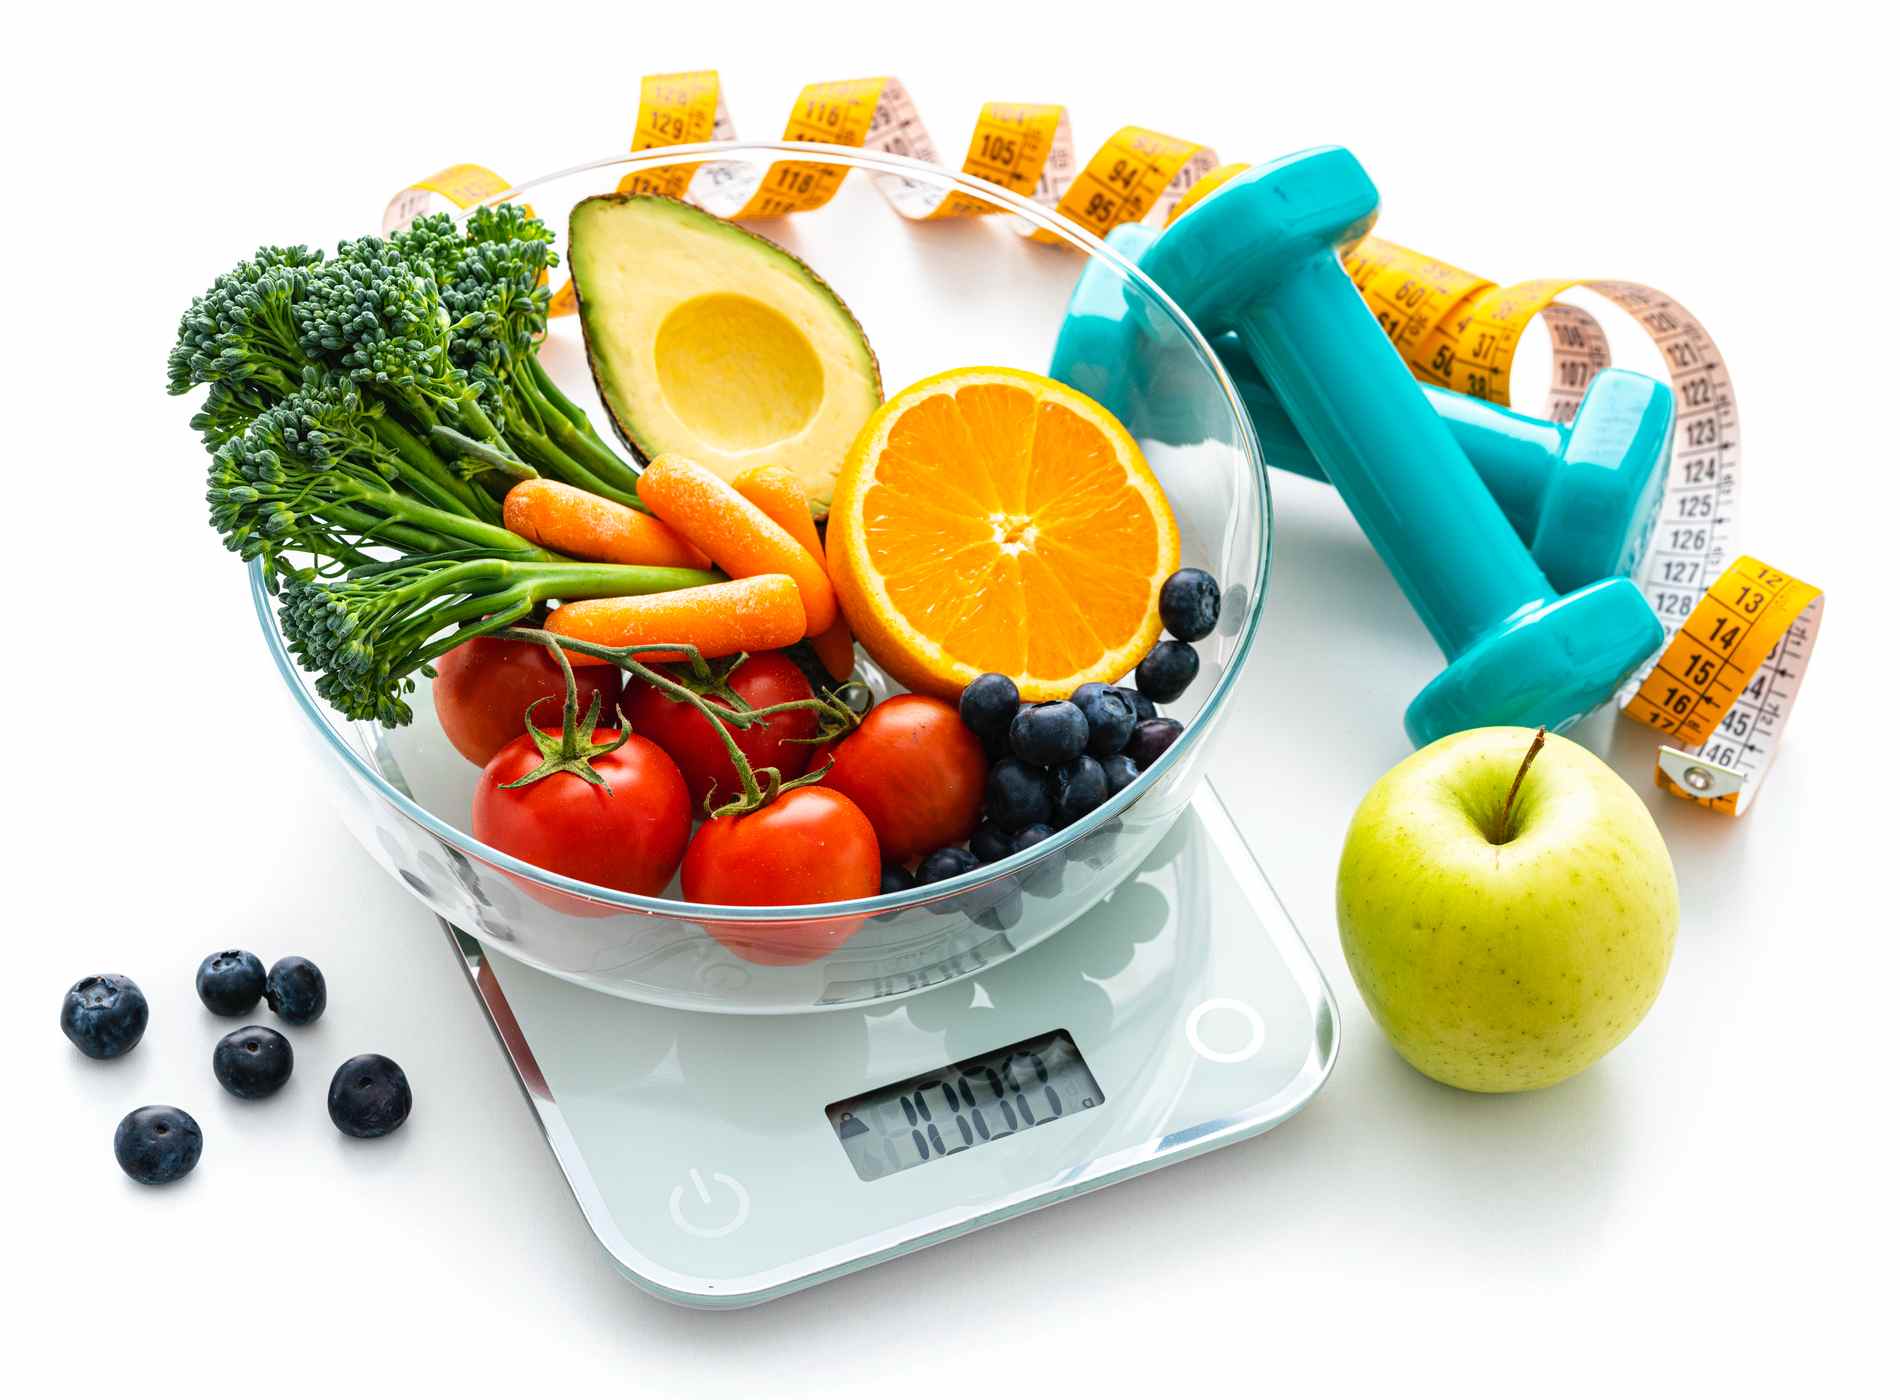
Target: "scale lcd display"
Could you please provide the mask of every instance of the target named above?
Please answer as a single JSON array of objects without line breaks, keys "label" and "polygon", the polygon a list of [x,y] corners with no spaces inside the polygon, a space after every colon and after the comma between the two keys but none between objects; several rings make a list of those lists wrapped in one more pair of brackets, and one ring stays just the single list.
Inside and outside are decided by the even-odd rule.
[{"label": "scale lcd display", "polygon": [[867,1182],[945,1158],[1099,1106],[1105,1096],[1068,1032],[1057,1030],[827,1106],[826,1115],[858,1177]]}]

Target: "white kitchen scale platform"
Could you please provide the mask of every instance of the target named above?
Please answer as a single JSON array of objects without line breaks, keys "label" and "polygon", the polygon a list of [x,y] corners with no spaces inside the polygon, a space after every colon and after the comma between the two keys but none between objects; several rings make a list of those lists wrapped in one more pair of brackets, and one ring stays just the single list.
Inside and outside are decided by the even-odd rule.
[{"label": "white kitchen scale platform", "polygon": [[674,1010],[619,1000],[487,954],[477,941],[451,928],[452,940],[588,1222],[619,1269],[641,1287],[674,1303],[735,1308],[770,1299],[1260,1133],[1298,1112],[1323,1085],[1337,1053],[1337,1008],[1318,968],[1214,791],[1206,786],[1135,876],[1065,929],[1023,953],[900,1001],[796,1015],[748,1016]]}]

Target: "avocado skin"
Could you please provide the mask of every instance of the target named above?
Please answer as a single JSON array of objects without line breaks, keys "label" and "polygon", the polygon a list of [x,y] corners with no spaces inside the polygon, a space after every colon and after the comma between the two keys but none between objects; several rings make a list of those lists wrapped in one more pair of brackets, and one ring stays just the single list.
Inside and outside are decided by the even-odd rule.
[{"label": "avocado skin", "polygon": [[[587,197],[576,204],[569,217],[569,262],[586,359],[597,393],[619,437],[641,468],[666,449],[649,447],[636,437],[636,425],[626,422],[602,373],[603,355],[597,353],[590,323],[590,311],[579,259],[573,251],[573,228],[586,218],[584,212],[589,206],[668,205],[684,211],[691,218],[715,225],[759,246],[763,252],[792,266],[842,316],[864,353],[871,388],[879,404],[885,398],[880,364],[864,328],[845,302],[811,266],[777,243],[729,219],[722,218],[675,196],[657,194],[605,193]],[[814,517],[821,522],[829,516],[829,494],[820,509],[814,501]]]}]

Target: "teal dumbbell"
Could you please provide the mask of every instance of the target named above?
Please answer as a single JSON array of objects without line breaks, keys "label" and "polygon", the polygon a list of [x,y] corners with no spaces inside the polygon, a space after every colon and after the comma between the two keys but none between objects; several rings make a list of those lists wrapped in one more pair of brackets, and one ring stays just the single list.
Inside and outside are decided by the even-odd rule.
[{"label": "teal dumbbell", "polygon": [[1449,665],[1407,707],[1404,727],[1418,745],[1463,729],[1490,724],[1565,727],[1612,696],[1619,683],[1663,643],[1663,628],[1637,587],[1624,576],[1602,579],[1561,595],[1553,588],[1359,296],[1340,262],[1338,250],[1365,235],[1377,217],[1378,193],[1356,158],[1341,148],[1323,148],[1253,168],[1192,208],[1155,240],[1141,266],[1205,332],[1232,331],[1447,657]]},{"label": "teal dumbbell", "polygon": [[[1661,506],[1674,436],[1674,398],[1668,386],[1647,376],[1611,369],[1596,375],[1571,426],[1504,410],[1461,394],[1423,385],[1423,392],[1553,586],[1566,592],[1605,577],[1629,573],[1641,562]],[[1127,348],[1133,341],[1119,276],[1105,263],[1093,259],[1080,276],[1052,363],[1052,375],[1085,390],[1122,416],[1156,418],[1153,392],[1136,392],[1128,379]],[[1214,336],[1213,344],[1241,395],[1268,463],[1314,480],[1327,478],[1234,332]],[[1115,229],[1106,241],[1138,266],[1162,232],[1128,223]],[[1152,422],[1131,424],[1137,431],[1166,429]]]}]

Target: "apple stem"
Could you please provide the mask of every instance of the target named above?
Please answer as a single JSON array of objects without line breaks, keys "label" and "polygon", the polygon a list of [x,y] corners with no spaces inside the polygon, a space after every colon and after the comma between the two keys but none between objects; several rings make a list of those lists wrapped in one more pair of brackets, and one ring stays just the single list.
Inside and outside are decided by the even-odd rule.
[{"label": "apple stem", "polygon": [[1511,837],[1510,815],[1512,807],[1532,763],[1544,746],[1547,732],[1545,727],[1540,726],[1535,734],[1515,776],[1506,798],[1500,817],[1497,837],[1493,844],[1505,844]]}]

